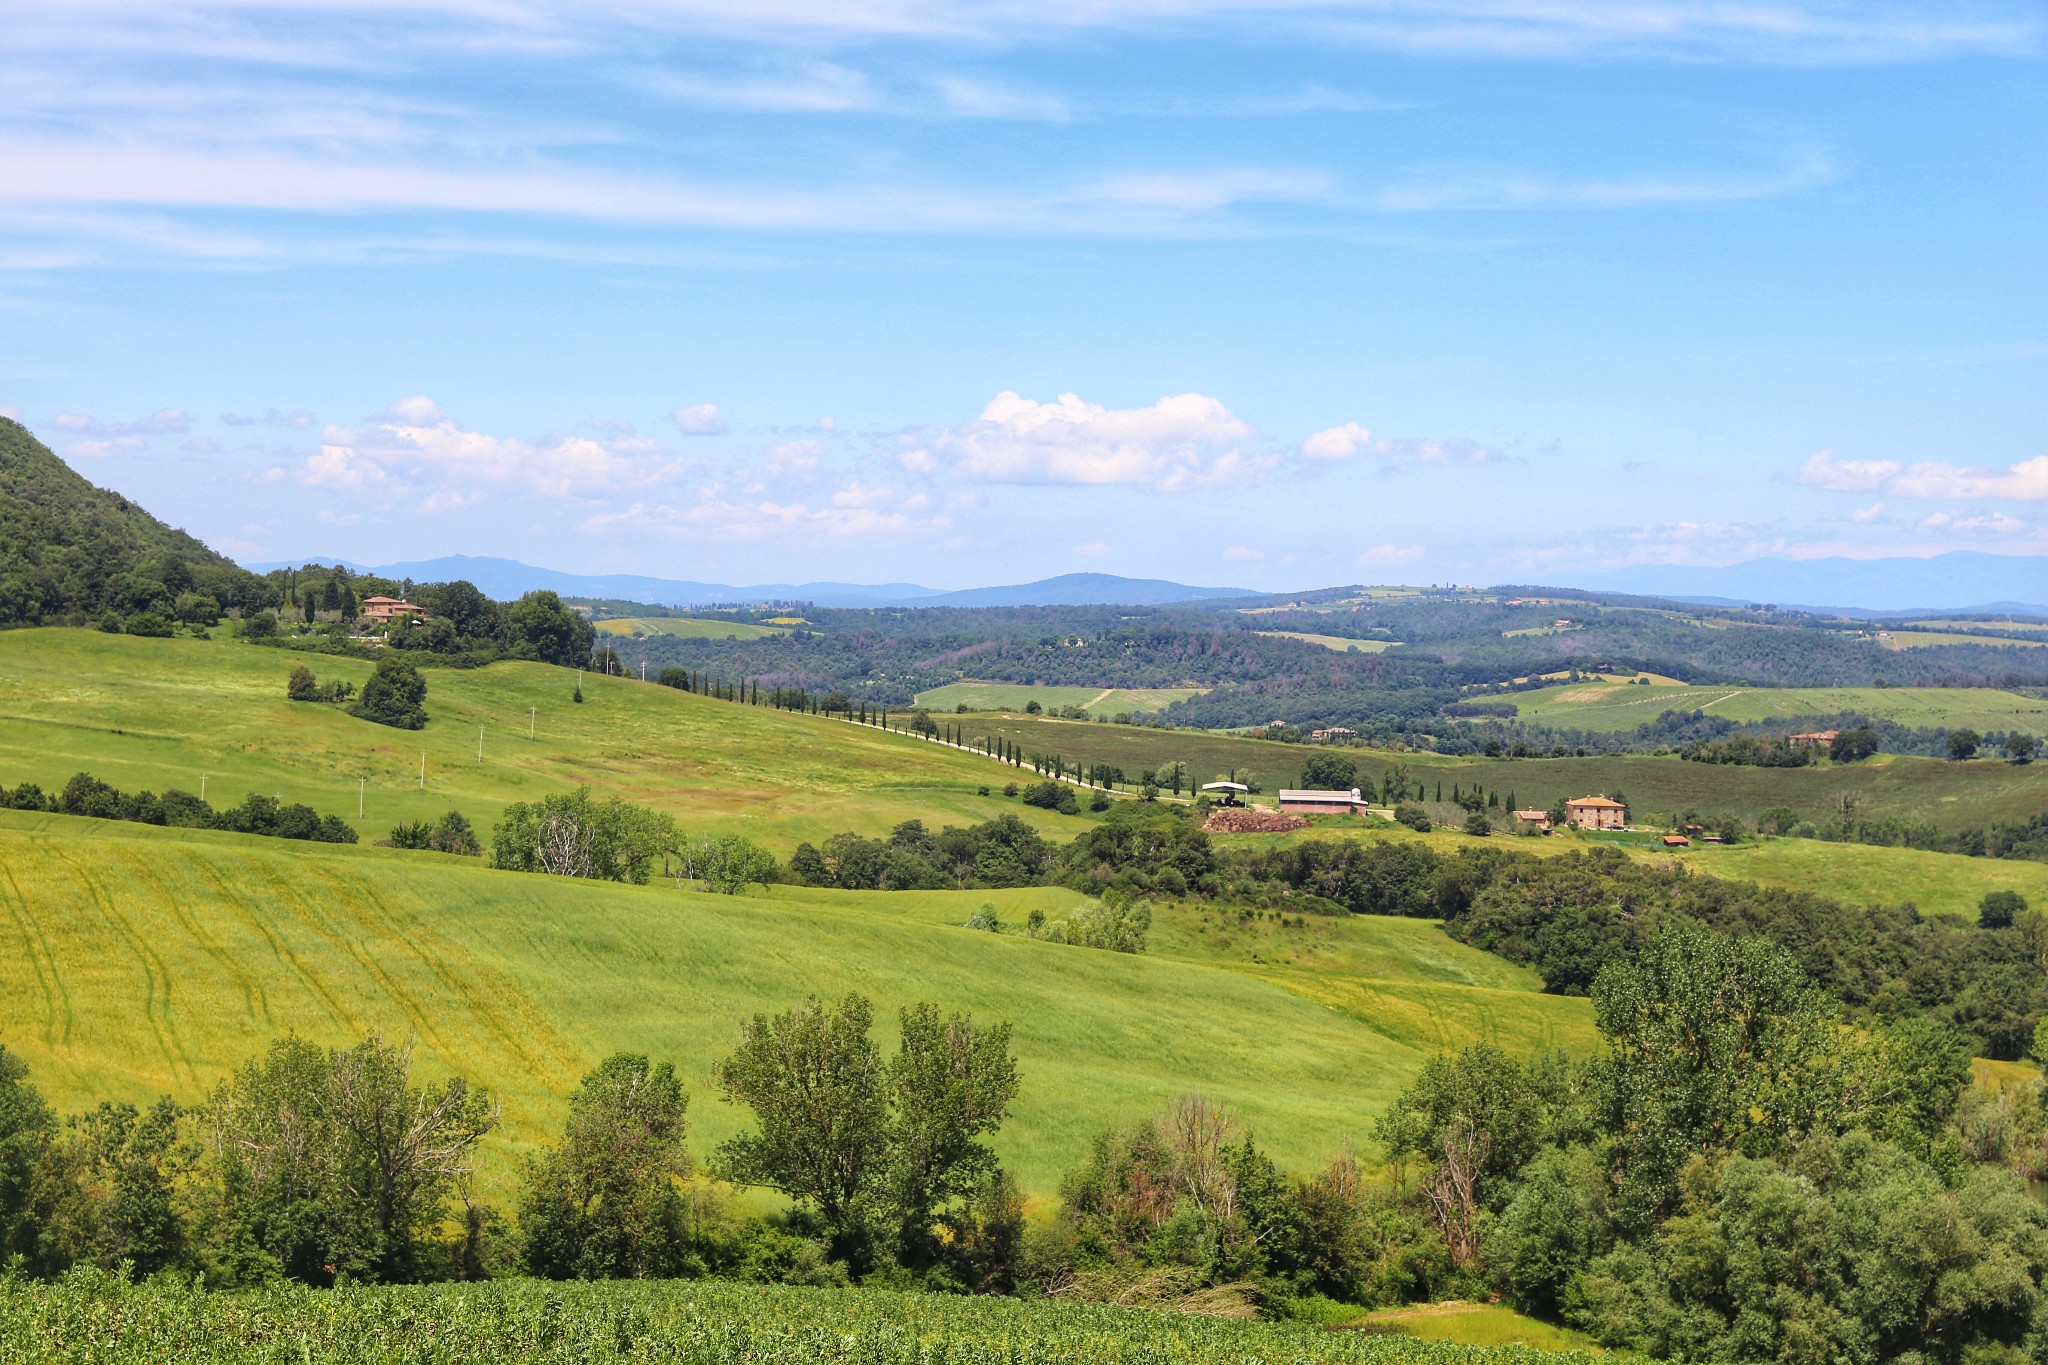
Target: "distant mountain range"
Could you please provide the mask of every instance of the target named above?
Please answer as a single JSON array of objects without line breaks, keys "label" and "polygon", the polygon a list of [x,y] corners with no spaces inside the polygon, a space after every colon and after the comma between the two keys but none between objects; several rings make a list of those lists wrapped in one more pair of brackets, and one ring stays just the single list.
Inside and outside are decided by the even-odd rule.
[{"label": "distant mountain range", "polygon": [[493,598],[508,599],[542,588],[582,598],[607,598],[674,607],[798,600],[823,607],[953,606],[1116,605],[1150,606],[1210,599],[1264,595],[1246,588],[1193,586],[1157,579],[1132,579],[1101,573],[1067,574],[1027,584],[944,591],[907,583],[867,585],[833,582],[733,585],[628,575],[585,575],[531,566],[514,560],[488,557],[448,556],[428,560],[370,566],[331,556],[249,567],[260,573],[310,562],[345,565],[353,571],[420,583],[465,579]]},{"label": "distant mountain range", "polygon": [[1756,603],[1822,608],[1854,615],[1888,615],[1932,611],[1977,610],[2048,615],[2048,556],[2005,556],[1967,551],[1929,557],[1858,560],[1837,557],[1803,560],[1766,558],[1720,567],[1646,565],[1626,569],[1551,575],[1548,580],[1554,586],[1675,599],[1720,605]]}]

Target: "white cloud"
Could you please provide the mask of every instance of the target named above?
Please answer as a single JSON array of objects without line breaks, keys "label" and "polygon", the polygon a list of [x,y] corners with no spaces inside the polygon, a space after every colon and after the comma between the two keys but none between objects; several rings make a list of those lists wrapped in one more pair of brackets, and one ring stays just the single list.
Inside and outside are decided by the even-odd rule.
[{"label": "white cloud", "polygon": [[1273,467],[1273,455],[1243,448],[1259,434],[1217,399],[1193,393],[1163,398],[1144,408],[1114,410],[1090,403],[1069,392],[1046,404],[1005,391],[994,398],[976,420],[941,432],[923,446],[902,456],[907,467],[929,473],[942,462],[965,474],[992,482],[1023,484],[1146,485],[1164,489],[1239,482]]},{"label": "white cloud", "polygon": [[1896,495],[1941,500],[1992,498],[2019,501],[2040,501],[2048,498],[2048,456],[2039,456],[2015,464],[2004,470],[1973,469],[1936,461],[1914,463],[1892,481],[1891,489]]},{"label": "white cloud", "polygon": [[1353,455],[1370,440],[1370,431],[1354,422],[1347,422],[1341,426],[1324,429],[1311,434],[1302,444],[1302,453],[1310,459],[1329,461],[1345,459]]},{"label": "white cloud", "polygon": [[712,107],[765,112],[830,113],[871,110],[879,103],[865,73],[831,63],[811,62],[792,72],[739,78],[667,72],[650,83],[653,90],[680,101]]},{"label": "white cloud", "polygon": [[1972,514],[1936,512],[1923,519],[1919,524],[1922,528],[1945,530],[1954,534],[1993,537],[2007,537],[2024,532],[2030,528],[2026,522],[2001,512],[1985,511]]},{"label": "white cloud", "polygon": [[1106,556],[1110,550],[1110,546],[1103,542],[1085,542],[1072,546],[1072,552],[1076,557],[1088,559],[1097,559]]},{"label": "white cloud", "polygon": [[84,458],[102,458],[130,450],[145,448],[146,442],[139,437],[125,436],[105,439],[94,439],[74,442],[66,446],[65,453],[70,456]]},{"label": "white cloud", "polygon": [[995,84],[963,78],[942,78],[936,84],[947,111],[963,117],[1018,120],[1064,122],[1070,115],[1065,101],[1052,96],[1015,90]]},{"label": "white cloud", "polygon": [[719,409],[715,404],[701,403],[677,408],[670,415],[672,423],[684,435],[722,435],[729,429]]},{"label": "white cloud", "polygon": [[1800,484],[1838,491],[1886,491],[1895,496],[1944,501],[1995,499],[2029,502],[2048,500],[2048,456],[2039,456],[2013,464],[2004,470],[1971,468],[1943,461],[1924,461],[1906,465],[1890,460],[1866,461],[1836,461],[1829,450],[1822,450],[1803,463],[1796,479]]},{"label": "white cloud", "polygon": [[144,417],[128,422],[106,422],[87,414],[68,412],[60,413],[52,422],[58,430],[95,436],[114,436],[119,437],[184,433],[190,429],[191,420],[189,414],[178,408],[162,408]]},{"label": "white cloud", "polygon": [[22,421],[22,410],[10,405],[0,405],[0,417],[18,422]]},{"label": "white cloud", "polygon": [[1875,522],[1881,517],[1885,509],[1885,503],[1881,500],[1873,503],[1866,507],[1857,509],[1850,513],[1850,518],[1853,522],[1864,524]]},{"label": "white cloud", "polygon": [[223,424],[232,427],[267,425],[298,429],[308,429],[319,421],[314,413],[300,408],[286,413],[273,407],[258,415],[245,415],[233,413],[222,413],[220,419]]},{"label": "white cloud", "polygon": [[1240,545],[1232,545],[1222,550],[1222,557],[1227,560],[1242,562],[1256,561],[1264,558],[1264,553],[1256,549]]},{"label": "white cloud", "polygon": [[1424,555],[1424,547],[1411,545],[1381,544],[1364,550],[1357,556],[1356,563],[1359,567],[1390,567],[1411,563]]},{"label": "white cloud", "polygon": [[1896,461],[1835,460],[1831,450],[1823,449],[1809,458],[1800,468],[1796,481],[1803,485],[1838,491],[1871,491],[1883,488],[1888,480],[1902,468]]},{"label": "white cloud", "polygon": [[649,459],[653,444],[627,429],[601,438],[573,435],[538,444],[465,429],[445,415],[429,397],[404,397],[361,427],[330,425],[323,430],[321,450],[306,460],[300,479],[310,485],[349,492],[399,486],[413,493],[421,510],[438,511],[472,505],[493,489],[501,488],[551,499],[591,498],[647,486],[670,472],[660,461]]}]

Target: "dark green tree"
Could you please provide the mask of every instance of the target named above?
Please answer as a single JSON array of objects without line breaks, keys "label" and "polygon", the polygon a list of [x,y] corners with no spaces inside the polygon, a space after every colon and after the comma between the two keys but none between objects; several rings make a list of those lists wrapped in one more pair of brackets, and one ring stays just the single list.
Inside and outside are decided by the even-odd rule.
[{"label": "dark green tree", "polygon": [[526,1194],[520,1213],[527,1273],[553,1279],[615,1279],[675,1275],[685,1267],[687,1238],[683,1202],[676,1183],[690,1174],[691,1164],[684,1142],[687,1099],[669,1063],[653,1064],[644,1055],[620,1053],[609,1058],[584,1077],[572,1098],[562,1141],[529,1163]]},{"label": "dark green tree", "polygon": [[1687,921],[1671,921],[1656,929],[1634,960],[1615,960],[1602,970],[1592,989],[1596,1021],[1608,1050],[1592,1071],[1602,1125],[1610,1134],[1620,1216],[1637,1228],[1647,1226],[1673,1207],[1681,1167],[1697,1154],[1731,1150],[1760,1155],[1774,1154],[1826,1122],[1839,1094],[1830,1066],[1835,1026],[1822,999],[1790,956],[1762,936],[1728,937]]},{"label": "dark green tree", "polygon": [[380,724],[408,730],[418,730],[427,723],[428,717],[423,706],[428,687],[417,669],[407,660],[393,653],[386,653],[378,662],[372,676],[364,685],[358,700],[350,709],[350,714]]},{"label": "dark green tree", "polygon": [[1997,890],[1986,893],[1979,901],[1978,926],[1987,929],[2003,929],[2012,927],[2019,915],[2027,909],[2027,902],[2018,892],[2007,890]]},{"label": "dark green tree", "polygon": [[[1964,761],[1974,757],[1982,741],[1981,735],[1973,729],[1963,727],[1950,731],[1947,737],[1946,745],[1948,757],[1953,761]],[[130,626],[131,634],[133,629],[132,622]]]},{"label": "dark green tree", "polygon": [[872,1223],[890,1171],[888,1140],[890,1117],[885,1068],[869,1034],[872,1007],[864,997],[850,993],[836,1009],[814,999],[774,1017],[758,1014],[741,1026],[740,1046],[714,1073],[726,1098],[751,1110],[756,1130],[721,1144],[721,1167],[735,1181],[774,1188],[815,1212],[830,1239],[834,1256],[863,1268],[873,1260]]},{"label": "dark green tree", "polygon": [[1310,755],[1303,763],[1299,778],[1300,785],[1306,789],[1348,791],[1357,786],[1357,765],[1355,761],[1336,752],[1322,751]]}]

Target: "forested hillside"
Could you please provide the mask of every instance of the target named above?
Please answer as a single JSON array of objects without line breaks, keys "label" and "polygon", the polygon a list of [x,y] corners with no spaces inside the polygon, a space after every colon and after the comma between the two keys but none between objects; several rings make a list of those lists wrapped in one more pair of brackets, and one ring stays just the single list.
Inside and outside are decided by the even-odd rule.
[{"label": "forested hillside", "polygon": [[154,612],[169,617],[184,598],[187,607],[232,608],[263,599],[260,581],[183,531],[168,526],[118,493],[98,488],[71,470],[19,423],[0,416],[0,625],[39,621],[50,615]]}]

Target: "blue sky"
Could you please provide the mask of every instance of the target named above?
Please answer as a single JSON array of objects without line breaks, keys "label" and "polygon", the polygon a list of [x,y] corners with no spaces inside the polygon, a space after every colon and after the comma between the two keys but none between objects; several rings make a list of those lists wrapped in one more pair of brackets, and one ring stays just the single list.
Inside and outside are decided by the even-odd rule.
[{"label": "blue sky", "polygon": [[13,17],[0,64],[0,401],[81,470],[243,559],[504,554],[555,567],[728,581],[909,580],[949,588],[1085,569],[1276,588],[1354,581],[1507,581],[1638,563],[1724,563],[1770,554],[2048,553],[2048,15],[2039,4],[1804,0],[995,0],[646,0],[606,3],[75,0]]}]

